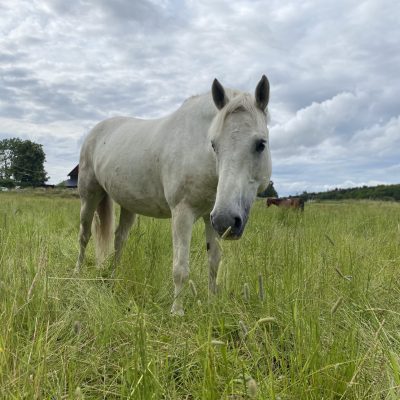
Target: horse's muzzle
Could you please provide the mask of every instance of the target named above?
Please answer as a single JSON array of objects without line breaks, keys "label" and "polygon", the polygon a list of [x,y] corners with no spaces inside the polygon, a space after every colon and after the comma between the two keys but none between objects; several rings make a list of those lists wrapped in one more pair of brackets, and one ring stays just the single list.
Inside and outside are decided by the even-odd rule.
[{"label": "horse's muzzle", "polygon": [[[211,213],[210,218],[213,227],[221,237],[222,235],[224,239],[233,240],[238,239],[242,236],[247,219],[238,214],[232,213],[221,213],[217,212],[215,213]],[[226,231],[229,230],[229,232]]]}]

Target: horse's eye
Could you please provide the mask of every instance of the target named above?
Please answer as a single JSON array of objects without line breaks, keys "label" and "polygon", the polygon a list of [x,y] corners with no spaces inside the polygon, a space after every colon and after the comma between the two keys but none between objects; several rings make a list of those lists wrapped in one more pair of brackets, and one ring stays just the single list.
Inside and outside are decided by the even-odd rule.
[{"label": "horse's eye", "polygon": [[214,142],[212,140],[211,145],[213,149],[215,153],[216,151],[216,147]]},{"label": "horse's eye", "polygon": [[256,146],[255,148],[256,152],[261,153],[264,151],[265,147],[265,145],[266,141],[263,139],[261,139],[256,142]]}]

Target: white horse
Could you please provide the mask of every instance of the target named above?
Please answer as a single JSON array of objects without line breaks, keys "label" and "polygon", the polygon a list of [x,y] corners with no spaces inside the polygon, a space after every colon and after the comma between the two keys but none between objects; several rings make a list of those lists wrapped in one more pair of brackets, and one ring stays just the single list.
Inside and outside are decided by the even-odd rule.
[{"label": "white horse", "polygon": [[[115,266],[119,261],[123,245],[137,214],[160,218],[172,218],[174,300],[171,313],[183,316],[182,289],[189,276],[189,252],[193,224],[200,217],[204,219],[209,266],[209,290],[216,293],[216,278],[220,261],[220,250],[217,242],[218,236],[230,229],[227,239],[240,239],[246,224],[250,209],[258,191],[263,190],[270,181],[271,167],[267,122],[269,94],[269,81],[264,75],[255,89],[255,96],[232,89],[226,89],[215,79],[210,93],[189,98],[176,112],[164,118],[153,120],[119,117],[108,119],[95,126],[84,141],[80,154],[78,187],[81,201],[79,242],[80,252],[76,267],[78,272],[84,259],[85,249],[90,238],[92,221],[99,262],[106,256],[112,239],[114,220],[113,201],[121,206],[119,225],[115,232]],[[95,211],[99,215],[93,220]]]}]

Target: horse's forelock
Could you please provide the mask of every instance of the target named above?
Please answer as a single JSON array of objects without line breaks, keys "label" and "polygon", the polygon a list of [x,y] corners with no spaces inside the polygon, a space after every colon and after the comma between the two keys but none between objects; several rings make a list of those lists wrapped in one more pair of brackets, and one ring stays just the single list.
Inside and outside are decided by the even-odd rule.
[{"label": "horse's forelock", "polygon": [[[248,112],[253,115],[255,119],[258,119],[260,114],[256,106],[254,98],[248,93],[233,92],[233,97],[229,99],[229,101],[224,108],[219,111],[212,122],[209,131],[209,136],[211,140],[212,140],[218,137],[222,131],[222,128],[226,118],[231,114],[236,112],[243,111]],[[266,111],[268,120],[268,111]]]}]

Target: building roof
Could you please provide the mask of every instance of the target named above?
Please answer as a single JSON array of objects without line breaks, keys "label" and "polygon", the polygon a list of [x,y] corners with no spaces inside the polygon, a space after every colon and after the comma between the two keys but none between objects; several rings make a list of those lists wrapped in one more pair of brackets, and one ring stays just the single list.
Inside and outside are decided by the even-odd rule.
[{"label": "building roof", "polygon": [[70,177],[74,176],[78,176],[79,172],[79,164],[77,164],[73,169],[67,176],[71,176]]}]

